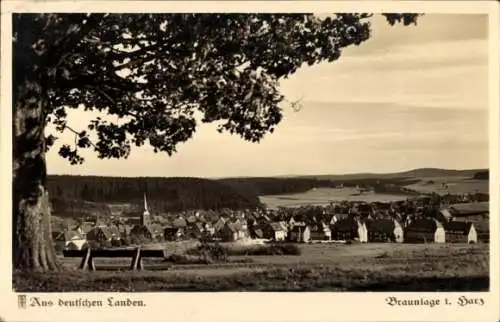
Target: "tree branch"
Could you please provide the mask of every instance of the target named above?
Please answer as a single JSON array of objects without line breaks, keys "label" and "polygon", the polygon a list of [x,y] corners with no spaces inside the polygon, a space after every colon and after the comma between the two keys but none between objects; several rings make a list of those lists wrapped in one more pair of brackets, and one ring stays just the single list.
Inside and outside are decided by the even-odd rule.
[{"label": "tree branch", "polygon": [[[80,132],[79,132],[75,130],[71,127],[65,124],[64,127],[64,129],[68,129],[69,130],[73,133],[78,136],[80,135]],[[97,146],[89,139],[88,141],[90,145],[97,149]]]}]

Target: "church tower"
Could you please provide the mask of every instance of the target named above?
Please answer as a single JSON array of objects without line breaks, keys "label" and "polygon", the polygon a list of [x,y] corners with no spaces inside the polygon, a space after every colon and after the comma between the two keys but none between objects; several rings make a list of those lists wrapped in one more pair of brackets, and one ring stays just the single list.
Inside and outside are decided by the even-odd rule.
[{"label": "church tower", "polygon": [[146,195],[144,192],[144,209],[143,213],[140,218],[140,225],[145,226],[149,226],[150,224],[150,214],[148,210]]}]

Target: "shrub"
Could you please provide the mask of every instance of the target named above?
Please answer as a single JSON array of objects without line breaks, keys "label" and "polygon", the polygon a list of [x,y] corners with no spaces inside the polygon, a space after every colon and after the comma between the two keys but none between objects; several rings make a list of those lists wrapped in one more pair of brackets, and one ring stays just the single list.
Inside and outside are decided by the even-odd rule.
[{"label": "shrub", "polygon": [[100,248],[109,248],[113,247],[112,243],[108,240],[104,240],[106,241],[102,241],[100,244]]},{"label": "shrub", "polygon": [[489,178],[489,170],[485,171],[481,171],[474,174],[473,179],[480,180],[488,180]]},{"label": "shrub", "polygon": [[187,255],[192,255],[205,257],[213,259],[215,261],[224,262],[228,262],[228,256],[256,256],[289,255],[301,255],[301,250],[296,244],[290,244],[273,244],[257,245],[238,247],[224,247],[218,244],[203,244],[195,248],[188,249],[186,252]]},{"label": "shrub", "polygon": [[300,255],[300,249],[297,245],[293,244],[273,244],[269,245],[266,245],[260,246],[254,249],[249,252],[249,255]]},{"label": "shrub", "polygon": [[138,234],[133,234],[132,236],[131,234],[130,240],[131,244],[140,245],[148,244],[152,241],[145,236]]},{"label": "shrub", "polygon": [[228,250],[228,254],[232,256],[242,256],[249,255],[253,256],[266,255],[300,255],[300,248],[294,244],[289,244],[276,244],[256,245],[237,249],[237,248],[232,249]]},{"label": "shrub", "polygon": [[83,250],[87,250],[89,248],[89,244],[90,243],[86,242],[82,245],[81,249]]},{"label": "shrub", "polygon": [[279,246],[282,250],[285,255],[299,255],[301,254],[301,250],[297,245],[293,244],[283,244]]},{"label": "shrub", "polygon": [[176,264],[211,264],[214,262],[211,258],[202,256],[191,255],[181,254],[173,254],[171,255],[164,260],[168,262]]},{"label": "shrub", "polygon": [[92,240],[88,240],[90,241],[87,241],[87,248],[96,249],[100,248],[100,244],[96,241]]},{"label": "shrub", "polygon": [[112,239],[111,242],[112,247],[118,247],[122,246],[122,241],[119,239]]},{"label": "shrub", "polygon": [[228,254],[227,249],[218,244],[209,244],[205,243],[195,248],[192,248],[186,251],[186,255],[193,255],[198,256],[209,259],[215,261],[222,262],[226,262],[228,259]]}]

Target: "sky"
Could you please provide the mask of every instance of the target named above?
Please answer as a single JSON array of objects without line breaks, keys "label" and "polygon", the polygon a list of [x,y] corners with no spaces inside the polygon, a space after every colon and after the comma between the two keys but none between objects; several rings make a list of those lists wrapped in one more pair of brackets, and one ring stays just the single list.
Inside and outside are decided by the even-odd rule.
[{"label": "sky", "polygon": [[[417,26],[390,26],[379,16],[374,17],[372,38],[361,45],[347,48],[339,61],[303,68],[280,84],[282,92],[290,102],[302,97],[302,108],[295,112],[288,103],[282,104],[284,118],[274,133],[268,135],[259,143],[247,143],[237,136],[217,133],[215,125],[200,125],[192,139],[178,146],[178,152],[171,157],[165,154],[155,154],[150,146],[134,149],[127,160],[98,160],[91,150],[82,154],[87,159],[83,165],[73,166],[58,156],[56,147],[47,154],[48,174],[68,174],[114,176],[165,176],[214,177],[334,174],[367,172],[378,173],[395,172],[424,167],[456,169],[487,168],[488,164],[488,61],[487,15],[429,14],[420,18]],[[68,124],[75,128],[84,127],[90,116],[82,111],[71,111]],[[60,143],[72,142],[74,138],[70,134],[60,139]]]}]

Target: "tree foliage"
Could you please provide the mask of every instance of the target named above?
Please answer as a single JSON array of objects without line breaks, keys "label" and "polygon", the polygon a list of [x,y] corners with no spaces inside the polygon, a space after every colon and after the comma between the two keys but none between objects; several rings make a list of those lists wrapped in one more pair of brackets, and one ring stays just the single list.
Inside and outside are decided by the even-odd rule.
[{"label": "tree foliage", "polygon": [[489,180],[489,170],[485,171],[481,171],[477,172],[473,175],[473,179],[480,180]]},{"label": "tree foliage", "polygon": [[[191,138],[197,127],[196,112],[202,112],[201,122],[217,122],[219,131],[238,135],[247,141],[258,142],[280,122],[282,115],[279,105],[284,98],[279,91],[279,80],[295,73],[300,66],[339,59],[345,47],[361,44],[370,37],[370,13],[343,13],[321,18],[311,14],[14,14],[14,81],[34,79],[44,85],[47,121],[53,124],[58,132],[70,131],[75,134],[75,145],[62,144],[58,153],[73,164],[83,163],[78,149],[91,148],[97,152],[99,158],[120,158],[129,156],[132,147],[149,143],[156,152],[175,153],[177,144]],[[102,112],[116,117],[116,123],[98,116],[88,124],[86,129],[73,129],[67,119],[69,109],[82,109]],[[384,14],[390,24],[402,23],[406,25],[416,22],[418,14]],[[46,137],[47,149],[58,139],[54,132]]]},{"label": "tree foliage", "polygon": [[[105,203],[130,203],[136,206],[132,211],[134,217],[143,212],[143,193],[146,192],[149,210],[153,213],[182,211],[193,209],[221,209],[225,208],[240,209],[256,208],[262,206],[257,195],[249,193],[229,185],[222,181],[194,178],[131,178],[109,177],[79,176],[48,176],[47,187],[54,209],[53,214],[63,217],[79,218],[85,215],[99,213],[105,216],[112,215],[107,207],[99,207]],[[90,203],[84,201],[98,202],[98,204]]]}]

